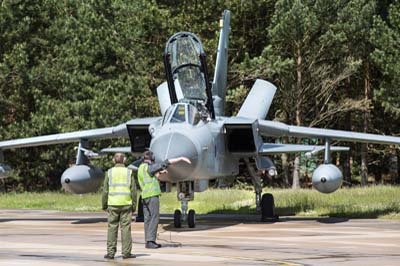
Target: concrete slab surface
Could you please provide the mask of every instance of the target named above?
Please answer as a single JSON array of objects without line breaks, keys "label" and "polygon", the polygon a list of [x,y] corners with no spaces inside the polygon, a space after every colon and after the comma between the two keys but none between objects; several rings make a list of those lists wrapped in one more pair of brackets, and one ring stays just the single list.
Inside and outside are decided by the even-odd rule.
[{"label": "concrete slab surface", "polygon": [[[106,235],[107,225],[105,213],[73,213],[43,210],[22,210],[0,209],[0,266],[19,265],[59,265],[63,266],[76,265],[213,265],[365,265],[400,265],[400,221],[392,220],[324,218],[307,218],[281,217],[278,222],[258,223],[258,216],[226,215],[210,215],[200,216],[194,229],[186,228],[174,229],[171,216],[163,216],[159,229],[158,241],[164,247],[157,250],[144,249],[143,223],[134,223],[132,233],[134,242],[133,253],[137,255],[136,259],[123,260],[120,254],[113,260],[102,259],[106,249]],[[119,242],[117,251],[121,251]]]}]

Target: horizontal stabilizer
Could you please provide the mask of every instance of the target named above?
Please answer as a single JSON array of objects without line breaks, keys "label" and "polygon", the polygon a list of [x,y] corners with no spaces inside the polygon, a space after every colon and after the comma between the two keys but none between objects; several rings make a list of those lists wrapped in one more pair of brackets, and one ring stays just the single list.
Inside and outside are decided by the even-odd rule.
[{"label": "horizontal stabilizer", "polygon": [[129,146],[125,146],[127,147],[116,147],[108,148],[104,148],[99,152],[102,153],[131,153],[131,147]]},{"label": "horizontal stabilizer", "polygon": [[12,170],[10,166],[2,163],[0,163],[0,179],[4,179],[10,176],[12,172]]},{"label": "horizontal stabilizer", "polygon": [[[265,143],[260,147],[259,152],[259,154],[265,155],[270,154],[291,153],[306,152],[310,152],[323,150],[326,147],[322,145],[312,145],[290,144],[283,144],[269,143]],[[337,146],[331,146],[330,149],[332,151],[349,151],[350,149],[349,147]]]},{"label": "horizontal stabilizer", "polygon": [[257,79],[246,99],[239,111],[237,115],[238,117],[242,117],[258,119],[265,119],[266,116],[269,110],[274,96],[276,91],[276,87],[272,83],[259,79]]}]

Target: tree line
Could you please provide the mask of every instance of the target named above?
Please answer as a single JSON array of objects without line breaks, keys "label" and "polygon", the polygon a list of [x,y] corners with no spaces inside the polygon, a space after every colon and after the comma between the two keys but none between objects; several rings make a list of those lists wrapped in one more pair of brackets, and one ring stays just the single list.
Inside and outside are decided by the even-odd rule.
[{"label": "tree line", "polygon": [[[272,82],[279,87],[267,118],[299,126],[312,126],[398,136],[400,123],[400,1],[344,0],[228,0],[199,1],[195,0],[138,0],[134,1],[112,0],[61,1],[49,0],[2,0],[0,10],[0,134],[1,140],[105,127],[122,123],[132,118],[160,115],[155,88],[165,80],[162,56],[165,43],[172,34],[179,31],[190,31],[199,36],[205,48],[210,73],[213,73],[219,32],[219,19],[224,9],[231,10],[231,26],[227,101],[226,114],[235,115],[255,80],[261,78]],[[40,147],[5,151],[6,161],[16,169],[12,179],[3,180],[3,187],[8,190],[59,189],[59,177],[75,156],[74,145],[65,144],[52,147]],[[382,182],[399,183],[400,155],[398,147],[379,145],[340,143],[351,147],[351,152],[334,154],[334,161],[342,167],[346,181],[355,183]],[[309,171],[319,160],[307,161],[300,155],[284,155],[274,158],[280,172],[276,181],[284,186],[300,187],[307,184]],[[128,145],[127,140],[112,141],[97,141],[94,146]],[[319,143],[315,140],[284,138],[281,142],[296,143]],[[110,166],[109,160],[103,158],[94,163],[104,167]]]}]

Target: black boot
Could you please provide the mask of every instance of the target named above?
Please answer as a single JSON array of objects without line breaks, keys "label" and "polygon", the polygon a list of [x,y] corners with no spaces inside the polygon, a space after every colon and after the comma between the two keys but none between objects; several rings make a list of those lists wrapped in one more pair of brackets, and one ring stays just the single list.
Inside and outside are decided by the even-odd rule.
[{"label": "black boot", "polygon": [[107,254],[103,256],[105,257],[103,258],[108,259],[114,259],[114,255],[111,255]]},{"label": "black boot", "polygon": [[137,257],[133,254],[129,254],[127,255],[123,255],[123,259],[126,259],[135,258]]},{"label": "black boot", "polygon": [[162,246],[153,241],[148,241],[145,246],[146,248],[151,249],[157,249],[161,247]]}]

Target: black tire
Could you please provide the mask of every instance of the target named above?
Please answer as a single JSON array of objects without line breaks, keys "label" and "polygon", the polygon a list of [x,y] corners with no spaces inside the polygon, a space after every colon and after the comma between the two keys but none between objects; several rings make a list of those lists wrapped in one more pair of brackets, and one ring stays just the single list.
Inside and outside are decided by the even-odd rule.
[{"label": "black tire", "polygon": [[261,221],[268,221],[274,219],[276,219],[275,212],[274,198],[272,194],[268,193],[267,193],[262,196],[261,205]]},{"label": "black tire", "polygon": [[189,210],[188,215],[188,224],[189,228],[194,228],[195,226],[195,211],[193,210]]},{"label": "black tire", "polygon": [[177,228],[181,228],[181,211],[179,210],[175,210],[174,215],[174,227]]},{"label": "black tire", "polygon": [[142,197],[140,195],[138,202],[138,206],[136,220],[134,221],[139,222],[144,222],[144,218],[143,207]]}]

